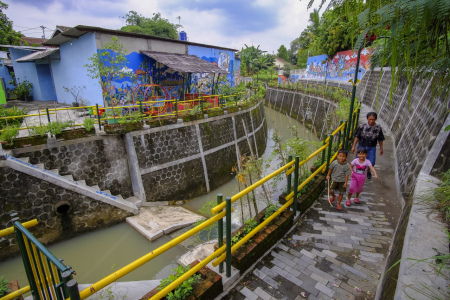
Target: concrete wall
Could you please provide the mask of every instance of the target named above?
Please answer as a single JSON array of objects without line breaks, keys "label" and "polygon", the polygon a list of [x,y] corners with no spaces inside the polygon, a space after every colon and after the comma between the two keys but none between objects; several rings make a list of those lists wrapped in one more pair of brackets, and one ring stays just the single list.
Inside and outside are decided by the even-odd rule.
[{"label": "concrete wall", "polygon": [[4,80],[6,87],[6,88],[10,89],[14,89],[15,87],[14,85],[7,83],[12,80],[12,78],[7,67],[4,65],[2,60],[0,60],[0,78],[1,76]]},{"label": "concrete wall", "polygon": [[[433,94],[430,80],[419,82],[415,79],[412,83],[412,89],[410,102],[407,95],[408,81],[404,78],[400,78],[398,88],[393,91],[392,103],[390,103],[390,94],[391,72],[387,67],[382,71],[378,68],[373,71],[368,70],[357,87],[356,95],[357,99],[378,113],[378,121],[385,123],[392,133],[395,145],[395,151],[396,159],[392,162],[397,171],[399,190],[407,196],[413,192],[417,177],[422,168],[426,166],[426,174],[438,175],[448,170],[450,163],[448,156],[450,143],[449,138],[449,132],[444,131],[445,126],[450,124],[450,118],[448,112],[450,108],[449,96]],[[327,86],[336,86],[352,91],[352,85],[347,82],[327,80]],[[305,82],[324,85],[324,81],[317,80],[305,80]]]},{"label": "concrete wall", "polygon": [[54,90],[52,75],[51,76],[50,64],[36,64],[36,68],[38,76],[39,83],[41,91],[41,98],[37,100],[44,100],[55,101],[56,99],[55,88]]},{"label": "concrete wall", "polygon": [[37,100],[41,100],[42,98],[41,96],[42,94],[39,81],[38,74],[35,63],[33,62],[25,62],[19,63],[15,61],[15,60],[32,53],[32,51],[28,50],[10,48],[9,50],[15,74],[17,85],[22,81],[26,80],[33,84],[32,93],[33,98]]},{"label": "concrete wall", "polygon": [[[39,224],[29,229],[32,234],[44,244],[50,243],[69,238],[82,233],[109,226],[123,221],[132,214],[107,204],[92,199],[29,175],[19,172],[7,167],[0,167],[0,180],[1,184],[0,195],[0,230],[13,225],[9,222],[11,212],[17,212],[21,221],[26,221],[37,218]],[[0,260],[4,260],[18,253],[18,248],[14,235],[10,235],[0,240]],[[71,209],[66,213],[59,213],[58,208],[65,204]]]},{"label": "concrete wall", "polygon": [[336,128],[339,123],[337,117],[333,114],[336,109],[336,103],[317,97],[281,88],[269,88],[266,89],[266,95],[265,104],[270,107],[294,118],[312,130],[320,138]]},{"label": "concrete wall", "polygon": [[95,35],[92,33],[88,33],[60,46],[60,60],[51,60],[51,66],[56,94],[58,102],[72,103],[74,100],[71,94],[64,91],[63,87],[71,88],[77,86],[85,86],[80,95],[83,99],[87,100],[87,104],[92,105],[98,104],[103,106],[103,100],[100,83],[98,83],[98,79],[92,79],[87,76],[87,69],[83,66],[89,63],[88,58],[95,54],[97,50],[95,40]]},{"label": "concrete wall", "polygon": [[266,143],[266,125],[262,101],[260,104],[241,112],[206,119],[145,130],[130,133],[130,152],[136,152],[136,175],[144,192],[146,201],[185,200],[208,192],[235,177],[231,172],[232,167],[236,164],[238,150],[243,155],[250,155],[250,150],[244,134],[242,120],[244,120],[250,139],[253,151],[257,151],[260,155],[264,152]]}]

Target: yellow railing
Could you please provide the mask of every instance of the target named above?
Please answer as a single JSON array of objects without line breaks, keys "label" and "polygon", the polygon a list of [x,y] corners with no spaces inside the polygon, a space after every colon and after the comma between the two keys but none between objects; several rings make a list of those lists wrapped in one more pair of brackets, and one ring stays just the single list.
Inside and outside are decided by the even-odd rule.
[{"label": "yellow railing", "polygon": [[[225,201],[211,209],[214,216],[183,234],[128,265],[97,282],[80,292],[81,299],[84,299],[151,260],[161,254],[207,227],[224,218],[226,214],[225,207]],[[210,255],[170,284],[153,296],[150,300],[157,300],[162,298],[210,262],[217,258],[212,264],[216,266],[226,259],[226,244],[215,251]],[[294,190],[286,198],[287,202],[275,212],[234,245],[231,248],[231,254],[238,249],[275,218],[293,204],[294,199]],[[291,161],[265,177],[230,198],[234,202],[247,194],[269,180],[285,171],[292,173],[295,161]],[[330,136],[328,137],[325,144],[314,152],[304,160],[299,163],[298,168],[312,159],[329,147]],[[297,187],[297,191],[299,191],[318,174],[325,171],[327,163],[325,162],[313,173]],[[345,129],[346,123],[342,123],[331,135],[334,136]],[[330,162],[335,159],[337,155],[337,151],[330,160]],[[342,148],[343,142],[338,145],[337,149]],[[354,115],[357,115],[359,109],[355,109]]]}]

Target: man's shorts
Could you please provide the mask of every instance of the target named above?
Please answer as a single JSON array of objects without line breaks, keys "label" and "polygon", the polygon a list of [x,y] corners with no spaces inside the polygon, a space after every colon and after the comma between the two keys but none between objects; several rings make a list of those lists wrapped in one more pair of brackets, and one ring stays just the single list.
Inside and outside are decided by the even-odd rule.
[{"label": "man's shorts", "polygon": [[340,194],[344,194],[346,191],[346,187],[344,187],[344,183],[346,182],[333,182],[330,188],[332,189],[330,190],[335,190],[339,191]]}]

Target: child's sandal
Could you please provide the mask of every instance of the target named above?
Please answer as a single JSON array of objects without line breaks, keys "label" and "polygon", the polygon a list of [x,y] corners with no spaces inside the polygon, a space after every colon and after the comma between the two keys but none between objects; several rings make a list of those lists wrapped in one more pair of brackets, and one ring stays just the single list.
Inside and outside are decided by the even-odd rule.
[{"label": "child's sandal", "polygon": [[329,198],[329,202],[331,203],[338,197],[336,196],[332,197],[334,196],[330,196]]},{"label": "child's sandal", "polygon": [[358,198],[354,198],[354,202],[355,204],[359,204],[360,202]]},{"label": "child's sandal", "polygon": [[336,209],[340,211],[342,210],[342,206],[341,205],[337,205]]},{"label": "child's sandal", "polygon": [[346,204],[347,206],[351,206],[351,201],[350,200],[346,200]]}]

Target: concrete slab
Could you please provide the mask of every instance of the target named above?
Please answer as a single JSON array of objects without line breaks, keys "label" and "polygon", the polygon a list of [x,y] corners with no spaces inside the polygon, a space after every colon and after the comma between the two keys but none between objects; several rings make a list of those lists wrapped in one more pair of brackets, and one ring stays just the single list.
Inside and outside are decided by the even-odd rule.
[{"label": "concrete slab", "polygon": [[[120,282],[115,282],[89,297],[90,300],[103,299],[110,299],[109,294],[106,290],[109,289],[114,297],[114,299],[139,299],[147,293],[156,287],[160,284],[160,280],[148,280],[146,281]],[[79,289],[80,291],[91,286],[88,284],[80,284]]]},{"label": "concrete slab", "polygon": [[225,267],[225,262],[223,270],[224,269],[223,273],[219,273],[219,266],[215,267],[210,263],[206,266],[218,274],[222,276],[223,290],[226,291],[237,281],[240,279],[240,271],[232,266],[231,271],[231,275],[228,279],[225,274],[226,274]]},{"label": "concrete slab", "polygon": [[188,265],[194,261],[198,259],[200,261],[201,261],[210,255],[214,252],[214,246],[217,242],[217,239],[215,239],[199,245],[195,247],[192,251],[188,252],[183,255],[178,259],[179,263],[184,265],[184,266]]},{"label": "concrete slab", "polygon": [[176,230],[189,226],[199,220],[203,219],[205,218],[188,210],[181,207],[173,206],[157,206],[155,207],[141,207],[138,215],[126,218],[127,223],[129,224],[139,232],[151,241],[153,241],[165,234],[168,234]]}]

